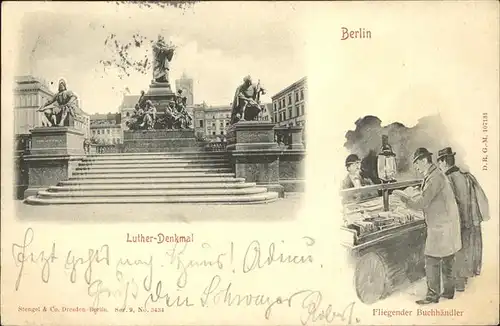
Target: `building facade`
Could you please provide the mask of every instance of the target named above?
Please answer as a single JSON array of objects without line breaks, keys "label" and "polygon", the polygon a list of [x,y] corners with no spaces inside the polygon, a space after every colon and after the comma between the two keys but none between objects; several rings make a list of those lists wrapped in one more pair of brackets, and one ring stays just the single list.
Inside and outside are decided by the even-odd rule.
[{"label": "building facade", "polygon": [[123,143],[123,134],[121,126],[121,117],[120,113],[109,113],[107,114],[94,114],[90,116],[90,125],[91,137],[95,143],[102,144],[119,144]]},{"label": "building facade", "polygon": [[224,106],[208,106],[204,104],[199,105],[195,105],[193,111],[195,135],[199,138],[203,138],[214,139],[226,134],[230,121],[232,108],[230,105]]},{"label": "building facade", "polygon": [[[51,99],[56,94],[50,90],[47,81],[28,75],[26,76],[19,76],[15,77],[16,84],[14,90],[14,132],[16,135],[23,134],[29,134],[31,129],[42,126],[42,117],[43,113],[37,111],[37,109]],[[81,110],[81,120],[75,120],[75,128],[84,132],[87,138],[90,132],[90,117],[81,107],[81,100],[78,98],[78,104]]]},{"label": "building facade", "polygon": [[260,120],[265,121],[270,121],[272,120],[271,117],[273,110],[272,111],[273,105],[272,103],[265,103],[267,104],[262,104],[262,110],[260,116]]},{"label": "building facade", "polygon": [[297,126],[305,126],[305,111],[307,104],[307,77],[304,77],[272,96],[272,108],[271,119],[278,127]]},{"label": "building facade", "polygon": [[123,135],[123,130],[128,130],[127,123],[133,115],[134,114],[135,106],[138,102],[140,95],[125,95],[119,107],[119,111],[121,116],[121,131]]},{"label": "building facade", "polygon": [[194,94],[193,83],[193,79],[188,77],[184,72],[180,79],[175,80],[176,93],[180,88],[183,92],[183,97],[184,95],[187,99],[186,106],[193,106],[194,104]]}]

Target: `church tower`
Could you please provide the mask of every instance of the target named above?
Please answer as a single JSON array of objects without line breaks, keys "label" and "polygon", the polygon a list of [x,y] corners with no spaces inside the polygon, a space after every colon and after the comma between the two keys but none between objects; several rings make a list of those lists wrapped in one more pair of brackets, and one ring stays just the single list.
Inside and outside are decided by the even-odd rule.
[{"label": "church tower", "polygon": [[180,79],[175,80],[176,91],[180,89],[182,89],[183,93],[184,94],[182,95],[187,97],[187,106],[191,106],[194,104],[193,85],[193,79],[188,77],[184,71]]}]

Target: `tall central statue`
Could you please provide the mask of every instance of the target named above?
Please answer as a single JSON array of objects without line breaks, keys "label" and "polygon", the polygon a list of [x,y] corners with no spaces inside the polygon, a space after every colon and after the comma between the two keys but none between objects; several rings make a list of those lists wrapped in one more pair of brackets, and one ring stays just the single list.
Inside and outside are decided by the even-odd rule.
[{"label": "tall central statue", "polygon": [[160,83],[169,83],[169,69],[170,61],[172,60],[175,49],[175,46],[171,43],[167,45],[163,36],[159,35],[157,41],[153,45],[153,54],[154,58],[153,71],[153,81]]}]

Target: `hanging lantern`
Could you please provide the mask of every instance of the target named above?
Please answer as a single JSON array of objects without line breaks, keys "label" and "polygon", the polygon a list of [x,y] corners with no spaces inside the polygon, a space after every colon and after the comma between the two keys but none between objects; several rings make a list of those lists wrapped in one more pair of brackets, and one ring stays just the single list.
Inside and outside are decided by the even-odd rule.
[{"label": "hanging lantern", "polygon": [[[380,153],[378,155],[378,160],[377,164],[378,176],[382,183],[388,183],[396,181],[396,156],[389,144],[387,135],[382,135],[382,145]],[[384,189],[382,193],[383,197],[383,201],[384,211],[389,211],[389,190]]]},{"label": "hanging lantern", "polygon": [[396,156],[392,149],[393,148],[389,145],[388,136],[383,134],[382,139],[382,145],[380,153],[378,155],[378,162],[377,166],[379,179],[384,183],[391,182],[396,180],[396,175],[397,171],[396,164]]}]

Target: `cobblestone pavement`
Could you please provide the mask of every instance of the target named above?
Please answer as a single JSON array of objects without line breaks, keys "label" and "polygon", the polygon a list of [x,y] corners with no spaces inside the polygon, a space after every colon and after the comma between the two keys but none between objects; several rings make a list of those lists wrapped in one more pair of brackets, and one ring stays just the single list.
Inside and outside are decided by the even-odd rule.
[{"label": "cobblestone pavement", "polygon": [[300,208],[302,196],[300,193],[288,193],[285,198],[267,204],[229,205],[185,204],[103,204],[61,205],[52,205],[42,206],[25,204],[21,201],[16,201],[15,205],[16,215],[19,220],[24,221],[70,222],[93,223],[98,222],[103,223],[126,222],[156,222],[160,221],[183,222],[188,223],[198,221],[281,221],[279,220],[290,221],[295,219],[294,213]]}]

